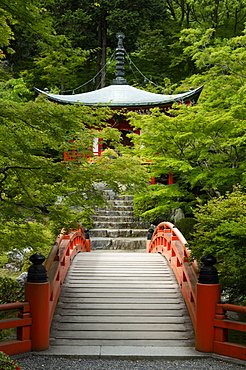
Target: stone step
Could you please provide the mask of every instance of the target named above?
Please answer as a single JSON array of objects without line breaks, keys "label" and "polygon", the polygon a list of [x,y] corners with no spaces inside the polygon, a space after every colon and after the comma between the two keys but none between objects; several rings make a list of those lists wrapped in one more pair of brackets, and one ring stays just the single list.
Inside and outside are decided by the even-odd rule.
[{"label": "stone step", "polygon": [[103,195],[106,200],[111,201],[124,201],[122,202],[127,201],[125,202],[130,201],[132,202],[133,200],[133,196],[131,195],[123,195],[111,194],[113,195],[105,193],[103,194],[105,195]]},{"label": "stone step", "polygon": [[96,250],[100,249],[103,250],[107,249],[112,250],[122,249],[123,250],[144,249],[146,248],[146,237],[144,238],[139,237],[137,238],[132,237],[130,238],[124,238],[120,237],[116,238],[106,238],[100,237],[96,238],[92,237],[90,238],[91,242],[91,250]]},{"label": "stone step", "polygon": [[141,237],[147,239],[148,230],[146,229],[106,229],[101,228],[97,229],[90,229],[89,232],[90,237],[92,237],[96,238],[101,237],[105,238],[107,237],[111,238],[126,237],[126,238],[133,237]]},{"label": "stone step", "polygon": [[98,212],[100,212],[100,210],[109,211],[127,212],[126,211],[132,212],[133,210],[133,205],[127,205],[129,206],[121,205],[117,206],[111,205],[112,206],[108,205],[110,206],[106,206],[102,208],[99,208],[95,207],[95,211]]},{"label": "stone step", "polygon": [[142,220],[137,217],[135,217],[131,214],[125,215],[116,215],[106,216],[95,214],[91,216],[93,217],[91,218],[95,221],[93,222],[101,222],[101,223],[106,222],[117,223],[120,219],[121,224],[123,222],[133,223],[131,222],[143,222]]},{"label": "stone step", "polygon": [[121,199],[113,199],[108,201],[109,205],[118,207],[116,206],[123,207],[121,206],[129,207],[133,207],[133,201],[128,199],[129,200]]},{"label": "stone step", "polygon": [[112,209],[108,210],[104,209],[98,209],[95,214],[95,215],[107,217],[116,216],[128,216],[128,214],[131,218],[133,215],[133,214],[132,210],[117,210],[119,211]]},{"label": "stone step", "polygon": [[99,229],[97,228],[108,229],[145,229],[149,228],[149,222],[144,221],[132,222],[121,222],[120,216],[119,218],[119,222],[114,222],[108,221],[110,222],[96,222],[98,221],[93,222],[93,229]]}]

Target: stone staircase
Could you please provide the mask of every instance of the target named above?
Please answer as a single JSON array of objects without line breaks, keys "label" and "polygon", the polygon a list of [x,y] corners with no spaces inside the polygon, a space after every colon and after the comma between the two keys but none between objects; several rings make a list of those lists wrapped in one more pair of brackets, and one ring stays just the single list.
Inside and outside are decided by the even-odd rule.
[{"label": "stone staircase", "polygon": [[104,189],[104,195],[107,200],[108,204],[105,208],[95,208],[96,215],[93,215],[94,224],[93,228],[89,231],[91,243],[91,250],[113,250],[122,249],[126,250],[145,249],[148,230],[150,226],[149,223],[133,216],[133,197],[129,195],[118,195],[109,189]]}]

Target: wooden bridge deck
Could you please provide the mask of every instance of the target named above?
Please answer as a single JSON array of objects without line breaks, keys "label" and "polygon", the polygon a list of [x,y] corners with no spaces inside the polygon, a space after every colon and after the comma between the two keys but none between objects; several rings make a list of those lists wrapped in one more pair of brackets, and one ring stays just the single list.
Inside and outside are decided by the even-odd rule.
[{"label": "wooden bridge deck", "polygon": [[171,347],[193,347],[194,338],[190,320],[177,283],[174,276],[165,259],[159,254],[115,252],[90,252],[77,255],[66,277],[52,323],[50,339],[50,352],[57,350],[61,353],[66,353],[67,349],[83,347],[89,350],[93,347],[163,347],[171,349]]}]

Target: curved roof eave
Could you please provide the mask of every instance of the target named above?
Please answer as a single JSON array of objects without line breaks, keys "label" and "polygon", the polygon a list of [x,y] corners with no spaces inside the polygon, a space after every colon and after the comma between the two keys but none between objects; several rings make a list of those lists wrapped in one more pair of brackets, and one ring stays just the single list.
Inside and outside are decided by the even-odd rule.
[{"label": "curved roof eave", "polygon": [[202,86],[184,93],[173,95],[167,95],[157,94],[138,89],[128,85],[111,85],[104,88],[86,93],[70,95],[62,95],[54,94],[35,88],[36,93],[44,94],[52,101],[64,104],[80,104],[90,106],[107,106],[113,108],[141,108],[162,107],[169,106],[176,102],[180,103],[192,101],[196,102],[204,86]]}]

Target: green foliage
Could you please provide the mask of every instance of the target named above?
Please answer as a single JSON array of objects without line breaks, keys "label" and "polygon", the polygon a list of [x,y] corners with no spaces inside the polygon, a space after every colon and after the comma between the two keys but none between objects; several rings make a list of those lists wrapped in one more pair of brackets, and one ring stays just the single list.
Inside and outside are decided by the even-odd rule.
[{"label": "green foliage", "polygon": [[52,32],[50,20],[45,14],[45,9],[41,5],[39,1],[25,0],[26,1],[18,0],[1,0],[0,10],[1,24],[0,29],[4,32],[1,32],[0,47],[7,47],[6,52],[10,55],[14,50],[9,47],[10,42],[15,38],[17,33],[16,30],[18,30],[20,35],[26,35],[32,33],[34,39],[36,37],[40,39],[45,38],[47,40]]},{"label": "green foliage", "polygon": [[8,261],[8,257],[7,253],[1,253],[0,256],[0,268],[2,268]]},{"label": "green foliage", "polygon": [[177,185],[164,186],[156,184],[157,185],[150,185],[146,190],[146,191],[139,194],[134,197],[134,211],[135,215],[145,218],[150,222],[157,224],[164,220],[170,221],[173,219],[171,214],[172,210],[176,209],[183,205],[179,198],[183,195]]},{"label": "green foliage", "polygon": [[[43,81],[45,81],[45,86],[52,90],[57,88],[63,92],[64,90],[72,88],[79,85],[79,81],[77,77],[82,68],[87,56],[89,55],[89,51],[83,51],[80,47],[74,48],[65,36],[57,36],[57,35],[52,38],[54,39],[51,44],[43,43],[38,46],[41,50],[41,55],[35,58],[34,63],[34,71],[36,78],[40,75],[40,80],[43,86]],[[30,71],[21,72],[23,76],[29,75]],[[70,93],[72,93],[71,89]]]},{"label": "green foliage", "polygon": [[194,228],[197,222],[195,218],[189,217],[185,217],[175,222],[175,225],[180,231],[188,242],[192,240],[194,231]]},{"label": "green foliage", "polygon": [[[193,76],[184,81],[183,87],[205,85],[201,97],[196,106],[190,106],[174,105],[169,117],[157,109],[152,110],[150,115],[142,116],[132,113],[131,121],[134,126],[141,129],[141,136],[132,135],[135,145],[135,149],[143,160],[151,162],[150,169],[152,177],[166,176],[171,172],[174,176],[176,184],[179,188],[180,194],[178,198],[179,205],[187,215],[199,200],[201,207],[201,212],[195,211],[196,221],[193,248],[194,258],[200,259],[204,254],[213,253],[221,263],[218,267],[222,286],[231,301],[237,301],[245,304],[245,276],[245,222],[244,217],[245,197],[244,193],[237,190],[232,195],[228,195],[237,184],[245,186],[246,173],[245,160],[245,129],[246,125],[245,98],[246,82],[245,47],[246,43],[245,34],[226,40],[222,40],[214,38],[214,30],[189,29],[182,32],[182,41],[190,44],[184,50],[193,60],[197,67],[203,72]],[[151,203],[153,191],[150,186],[149,194],[143,193],[147,203],[141,202],[138,208],[145,208],[152,215],[159,208],[169,204],[169,198],[165,196],[157,198]],[[165,210],[170,212],[174,205],[170,203]],[[182,229],[185,219],[180,221],[180,229],[186,234]],[[171,192],[177,188],[169,187]]]},{"label": "green foliage", "polygon": [[[34,101],[23,102],[26,91],[22,81],[2,85],[0,104],[0,198],[2,224],[1,243],[0,249],[24,248],[31,246],[34,250],[44,248],[52,243],[62,228],[69,228],[77,226],[77,222],[83,222],[84,226],[91,226],[90,215],[95,204],[102,204],[103,198],[95,187],[95,182],[104,182],[115,189],[119,189],[119,184],[130,185],[131,190],[136,183],[136,189],[143,186],[146,179],[146,172],[137,157],[126,155],[120,157],[116,152],[114,156],[106,151],[100,159],[95,157],[89,161],[88,156],[92,155],[92,146],[94,138],[98,136],[98,132],[95,128],[101,129],[99,136],[117,146],[120,139],[118,131],[107,126],[106,120],[109,116],[109,110],[105,108],[92,109],[88,107],[78,105],[72,106],[65,106],[52,103],[41,97]],[[63,161],[63,151],[70,153],[78,153],[76,159],[67,162]]]},{"label": "green foliage", "polygon": [[[24,300],[24,287],[15,281],[15,279],[8,276],[4,276],[4,274],[2,274],[1,268],[0,271],[0,304],[14,303],[15,302]],[[12,337],[15,336],[15,329],[11,328],[0,331],[0,340],[7,340]],[[15,317],[18,312],[14,310],[7,310],[9,311],[4,311],[0,312],[0,319],[7,319]],[[0,365],[1,363],[1,356],[0,358]]]},{"label": "green foliage", "polygon": [[218,270],[222,287],[229,296],[230,301],[246,304],[246,267],[245,263],[246,251],[246,194],[241,188],[236,188],[234,192],[228,193],[224,196],[210,200],[204,205],[199,205],[194,211],[195,218],[197,222],[195,226],[195,230],[191,247],[192,251],[192,256],[199,261],[202,256],[210,254],[216,257],[219,262],[218,266]]},{"label": "green foliage", "polygon": [[[0,43],[0,48],[4,47],[9,45],[11,38],[13,38],[13,33],[7,21],[10,21],[8,20],[12,18],[11,17],[5,10],[0,8],[0,36],[1,34]],[[0,49],[0,60],[6,56],[3,51],[4,50]]]},{"label": "green foliage", "polygon": [[0,83],[0,99],[8,100],[18,102],[22,102],[30,100],[33,96],[33,95],[27,87],[23,79],[22,78],[16,79],[12,78]]},{"label": "green foliage", "polygon": [[4,353],[5,352],[0,351],[0,366],[1,370],[21,370],[21,369],[17,363],[12,360],[9,356]]},{"label": "green foliage", "polygon": [[245,0],[227,1],[219,0],[215,2],[211,0],[193,1],[185,0],[181,3],[171,0],[167,2],[167,6],[171,19],[177,23],[182,28],[188,28],[192,27],[196,28],[200,28],[204,30],[210,28],[214,28],[216,36],[230,37],[239,34],[243,29],[245,18]]},{"label": "green foliage", "polygon": [[[15,281],[15,279],[8,276],[4,276],[0,275],[0,304],[14,303],[15,302],[20,301],[24,301],[24,287]],[[7,340],[13,337],[14,336],[15,338],[15,330],[14,328],[11,328],[3,330],[0,333],[0,340]],[[7,319],[11,318],[16,317],[16,316],[18,312],[15,310],[7,310],[9,311],[4,311],[0,312],[0,319]]]},{"label": "green foliage", "polygon": [[[175,181],[178,185],[181,193],[186,193],[186,207],[185,214],[196,202],[196,196],[204,201],[229,191],[237,184],[245,185],[245,175],[246,171],[245,162],[245,127],[246,123],[245,106],[246,67],[243,61],[245,57],[245,35],[236,37],[227,42],[212,41],[210,31],[204,34],[199,30],[187,30],[187,39],[192,45],[185,50],[192,56],[199,66],[206,67],[207,71],[188,79],[185,83],[186,88],[192,84],[205,84],[204,90],[196,106],[190,106],[174,105],[170,116],[154,108],[149,115],[142,116],[131,112],[131,122],[134,127],[141,129],[141,135],[131,135],[135,145],[135,150],[144,161],[151,161],[151,177],[167,176],[170,172],[174,174]],[[155,206],[161,205],[166,200],[162,199]]]},{"label": "green foliage", "polygon": [[0,276],[0,304],[12,303],[18,301],[22,301],[24,298],[24,291],[23,286],[18,283],[13,279],[9,277],[4,277]]}]

